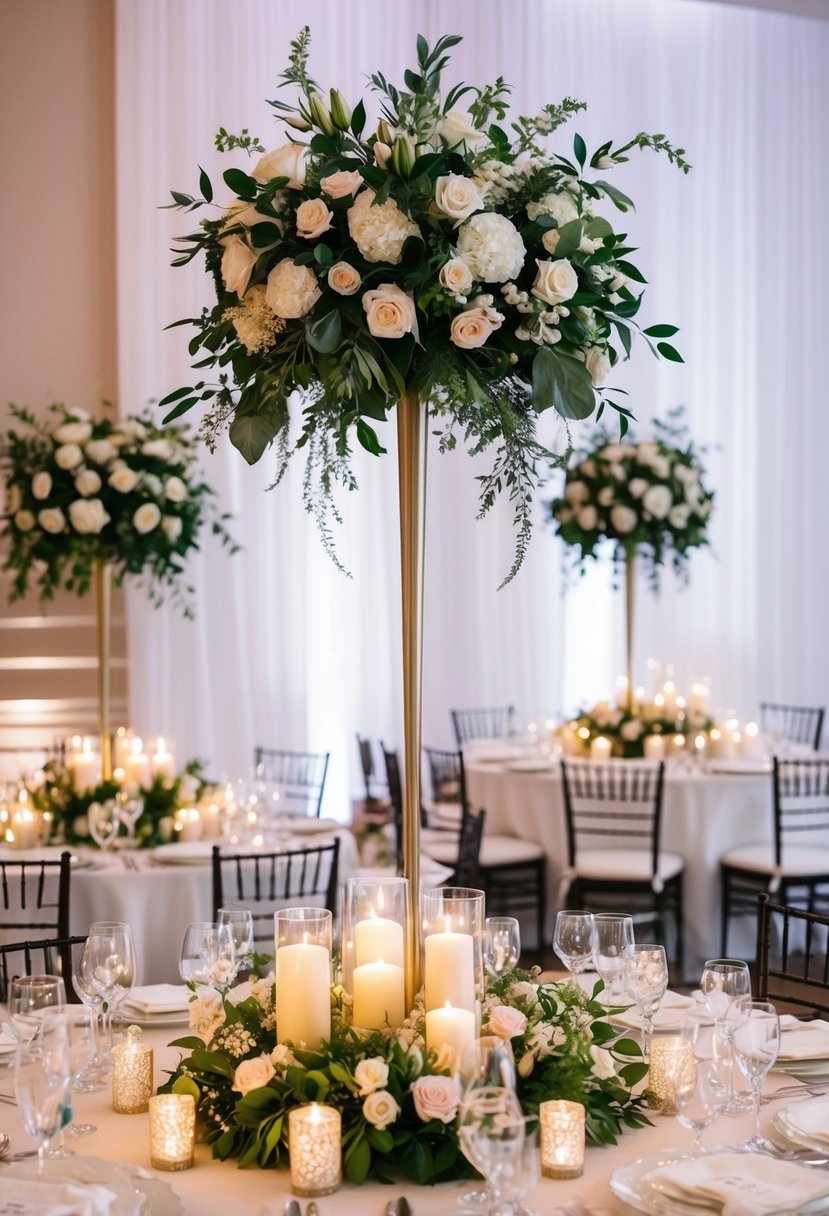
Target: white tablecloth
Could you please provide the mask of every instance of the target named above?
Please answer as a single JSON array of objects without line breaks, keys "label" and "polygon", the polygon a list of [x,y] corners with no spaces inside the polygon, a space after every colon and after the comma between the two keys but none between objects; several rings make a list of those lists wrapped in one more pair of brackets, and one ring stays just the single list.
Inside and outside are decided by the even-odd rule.
[{"label": "white tablecloth", "polygon": [[[666,772],[661,837],[661,849],[678,853],[685,859],[684,900],[686,969],[691,976],[702,961],[720,954],[720,897],[718,871],[719,858],[729,847],[750,842],[769,842],[773,839],[772,776],[756,774],[727,775],[675,769],[668,765]],[[548,861],[548,905],[550,933],[563,892],[559,892],[560,880],[567,865],[566,832],[560,769],[557,765],[546,772],[518,772],[497,764],[471,760],[466,763],[467,795],[472,807],[487,809],[486,832],[511,834],[536,841],[544,848]],[[732,921],[729,953],[754,957],[755,924],[747,921]]]}]

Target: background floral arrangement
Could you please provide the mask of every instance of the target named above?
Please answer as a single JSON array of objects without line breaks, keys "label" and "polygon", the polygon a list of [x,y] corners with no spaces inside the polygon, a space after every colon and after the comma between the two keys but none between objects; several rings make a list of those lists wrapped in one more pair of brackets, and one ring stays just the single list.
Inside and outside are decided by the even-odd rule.
[{"label": "background floral arrangement", "polygon": [[[344,1174],[357,1184],[372,1175],[381,1179],[398,1170],[420,1184],[456,1178],[469,1170],[459,1146],[456,1121],[461,1094],[449,1054],[425,1051],[423,1006],[417,1006],[400,1031],[359,1032],[351,1026],[349,1000],[341,987],[332,988],[332,1041],[319,1053],[301,1051],[276,1039],[273,975],[224,992],[211,991],[191,1001],[189,1022],[199,1037],[185,1037],[172,1044],[190,1052],[162,1090],[192,1093],[205,1123],[205,1137],[217,1158],[238,1158],[240,1165],[278,1166],[287,1160],[287,1115],[291,1107],[316,1099],[337,1107],[342,1114]],[[622,1125],[637,1127],[648,1121],[631,1089],[646,1073],[639,1046],[631,1039],[616,1039],[610,1052],[605,1047],[616,1035],[606,1021],[607,1009],[596,1000],[601,982],[590,997],[572,983],[536,986],[533,973],[513,972],[489,989],[484,1005],[483,1031],[511,1040],[517,1063],[519,1100],[529,1114],[546,1098],[565,1097],[585,1104],[587,1134],[592,1143],[613,1143]]]},{"label": "background floral arrangement", "polygon": [[[514,574],[529,541],[532,490],[539,461],[559,460],[536,439],[536,415],[552,407],[566,420],[587,418],[600,399],[619,411],[624,427],[628,412],[603,386],[619,358],[629,356],[645,278],[629,259],[632,248],[594,208],[604,198],[626,212],[632,201],[597,174],[625,161],[633,146],[663,152],[686,173],[690,166],[664,136],[641,133],[615,149],[608,140],[591,155],[577,133],[569,156],[549,150],[545,139],[585,105],[569,98],[504,125],[510,89],[501,78],[482,88],[459,84],[441,96],[441,76],[459,36],[441,37],[433,49],[418,36],[416,69],[405,72],[403,89],[378,72],[369,77],[383,117],[367,137],[365,102],[350,106],[336,88],[324,96],[308,73],[308,27],[296,38],[282,84],[297,87],[299,103],[269,102],[289,128],[290,141],[268,152],[246,129],[238,136],[219,130],[216,146],[260,155],[249,171],[231,167],[222,176],[235,197],[197,231],[182,238],[181,266],[203,252],[218,301],[198,317],[176,322],[197,327],[189,347],[197,368],[219,368],[218,383],[183,387],[165,397],[169,420],[207,402],[202,431],[210,444],[228,424],[230,440],[252,464],[276,440],[278,482],[291,453],[289,395],[299,389],[306,401],[297,448],[306,447],[305,501],[331,554],[332,489],[356,485],[349,463],[351,431],[371,454],[384,452],[372,423],[384,421],[405,388],[418,392],[438,425],[441,449],[454,448],[459,434],[474,454],[495,447],[494,467],[481,480],[481,515],[505,489],[513,505],[518,534]],[[190,210],[213,204],[213,185],[202,169],[199,197],[174,190],[172,206]],[[668,341],[676,327],[656,324],[644,331],[655,354],[682,359]],[[297,142],[297,131],[311,135],[308,144]]]},{"label": "background floral arrangement", "polygon": [[576,564],[583,573],[587,559],[596,559],[598,544],[607,539],[617,542],[617,558],[633,553],[644,556],[654,583],[669,554],[676,573],[684,574],[691,550],[708,544],[707,529],[715,495],[703,485],[705,473],[699,452],[695,449],[679,419],[681,412],[675,412],[668,423],[654,422],[655,439],[644,442],[611,442],[605,432],[600,433],[584,457],[568,468],[562,496],[549,503],[549,511],[561,540],[578,550]]},{"label": "background floral arrangement", "polygon": [[119,583],[126,575],[148,574],[155,598],[163,587],[181,595],[178,585],[187,553],[198,547],[197,536],[209,513],[213,516],[212,529],[232,551],[237,551],[224,526],[228,517],[213,510],[213,490],[200,477],[196,464],[197,441],[182,427],[160,428],[144,417],[90,419],[85,411],[52,405],[52,420],[39,422],[29,410],[10,407],[19,426],[0,436],[0,463],[6,482],[6,509],[0,534],[8,544],[4,568],[13,572],[11,599],[21,598],[34,583],[41,599],[50,600],[61,586],[82,595],[89,591],[95,559],[112,563]]},{"label": "background floral arrangement", "polygon": [[645,739],[653,735],[662,735],[666,742],[666,755],[671,754],[671,741],[675,735],[682,735],[686,741],[700,732],[710,731],[715,722],[706,714],[697,714],[682,708],[668,714],[664,705],[653,702],[638,704],[632,709],[622,705],[614,707],[605,702],[600,702],[589,710],[583,712],[559,729],[559,733],[569,732],[570,740],[575,734],[575,743],[580,754],[589,755],[590,741],[599,735],[612,741],[614,756],[631,759],[644,756]]}]

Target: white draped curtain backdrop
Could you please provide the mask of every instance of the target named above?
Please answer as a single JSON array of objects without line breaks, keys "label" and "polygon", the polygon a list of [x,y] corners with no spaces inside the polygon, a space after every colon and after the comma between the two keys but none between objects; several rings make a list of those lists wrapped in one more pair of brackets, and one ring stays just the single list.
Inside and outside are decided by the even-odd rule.
[{"label": "white draped curtain backdrop", "polygon": [[[306,22],[313,29],[312,75],[352,100],[367,93],[366,73],[380,67],[394,81],[413,60],[415,35],[463,34],[447,79],[482,83],[502,74],[513,86],[514,105],[525,114],[569,94],[590,105],[558,138],[566,144],[577,129],[590,144],[658,130],[686,149],[695,169],[688,178],[647,152],[614,171],[614,180],[637,201],[637,213],[621,218],[650,282],[642,316],[678,324],[685,366],[655,362],[643,345],[619,376],[644,434],[649,418],[683,402],[695,440],[709,446],[710,479],[717,492],[711,550],[695,556],[687,589],[666,572],[658,598],[638,588],[636,660],[640,682],[650,655],[673,663],[679,682],[710,675],[714,704],[752,717],[761,698],[823,703],[829,690],[829,654],[823,642],[826,597],[826,518],[822,505],[829,423],[823,400],[826,316],[829,74],[829,23],[694,0],[413,0],[409,2],[298,0],[117,0],[117,165],[120,409],[132,413],[191,379],[185,330],[162,327],[211,303],[210,283],[199,265],[173,271],[168,253],[173,235],[188,232],[200,216],[160,210],[171,189],[195,190],[201,164],[225,196],[220,173],[245,157],[215,152],[214,132],[247,127],[272,148],[285,138],[265,99],[275,97],[292,36]],[[394,418],[380,430],[390,455],[377,459],[358,453],[359,492],[339,501],[345,519],[334,538],[353,579],[338,573],[323,552],[301,502],[301,454],[282,486],[266,493],[275,465],[268,455],[252,470],[226,442],[203,462],[244,551],[232,559],[208,537],[187,571],[196,591],[196,621],[153,608],[138,590],[129,595],[130,680],[133,724],[175,736],[180,757],[204,756],[215,775],[247,773],[254,743],[332,751],[328,813],[343,815],[356,778],[355,730],[394,745],[401,740],[399,602]],[[424,739],[436,745],[450,743],[449,707],[515,703],[521,716],[567,712],[611,689],[623,663],[623,604],[606,561],[565,594],[561,548],[543,519],[543,492],[538,495],[538,524],[525,569],[504,591],[496,590],[511,560],[512,528],[507,504],[476,523],[476,464],[460,452],[443,457],[431,451],[428,471]]]}]

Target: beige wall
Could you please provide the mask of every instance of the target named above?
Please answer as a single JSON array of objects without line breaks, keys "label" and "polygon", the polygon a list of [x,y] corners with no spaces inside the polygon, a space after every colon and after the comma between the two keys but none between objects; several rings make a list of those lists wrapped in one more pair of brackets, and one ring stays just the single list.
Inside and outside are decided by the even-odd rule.
[{"label": "beige wall", "polygon": [[[0,327],[0,424],[7,425],[9,401],[40,411],[56,399],[94,411],[102,399],[113,399],[116,387],[116,328],[114,140],[114,0],[0,0],[0,161],[4,183],[2,237],[3,315]],[[26,739],[95,729],[95,614],[92,600],[65,595],[44,610],[33,597],[9,608],[5,576],[0,576],[0,747]],[[126,717],[123,610],[119,595],[115,609],[113,690],[118,720]]]}]

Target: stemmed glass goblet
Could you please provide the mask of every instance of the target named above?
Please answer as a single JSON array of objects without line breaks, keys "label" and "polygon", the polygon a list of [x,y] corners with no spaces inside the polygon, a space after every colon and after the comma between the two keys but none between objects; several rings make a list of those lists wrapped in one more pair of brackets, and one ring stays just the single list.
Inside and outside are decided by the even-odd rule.
[{"label": "stemmed glass goblet", "polygon": [[764,1079],[779,1054],[781,1031],[777,1009],[771,1002],[754,1000],[750,997],[741,997],[735,1004],[735,1026],[733,1040],[734,1056],[740,1069],[751,1085],[753,1101],[754,1125],[753,1134],[745,1145],[753,1151],[764,1151],[766,1146],[760,1132],[760,1105]]},{"label": "stemmed glass goblet", "polygon": [[140,798],[131,796],[127,791],[121,791],[116,797],[116,811],[118,819],[123,823],[127,830],[127,848],[135,844],[136,826],[137,822],[143,812],[144,806],[143,802]]},{"label": "stemmed glass goblet", "polygon": [[526,1122],[514,1090],[500,1086],[474,1084],[468,1087],[460,1107],[458,1119],[458,1132],[461,1149],[471,1164],[483,1174],[487,1185],[486,1196],[487,1212],[499,1211],[502,1183],[515,1176],[517,1164],[523,1152]]},{"label": "stemmed glass goblet", "polygon": [[[66,1034],[70,1069],[70,1103],[68,1107],[69,1121],[64,1134],[71,1138],[85,1136],[98,1130],[94,1124],[77,1122],[72,1115],[71,1094],[89,1091],[84,1081],[84,1075],[95,1057],[97,1044],[96,1025],[96,1015],[85,1007],[67,1005],[56,1014],[49,1014],[49,1018],[57,1017],[63,1022]],[[59,1148],[50,1152],[49,1157],[73,1155],[62,1143]]]},{"label": "stemmed glass goblet", "polygon": [[715,1024],[717,1058],[723,1069],[723,1074],[719,1081],[724,1097],[723,1114],[734,1115],[742,1113],[746,1105],[735,1093],[733,1082],[733,1040],[735,1028],[735,1019],[732,1015],[736,1001],[751,994],[751,985],[748,964],[741,960],[724,958],[710,960],[705,963],[700,984],[704,1005]]},{"label": "stemmed glass goblet", "polygon": [[628,991],[639,1006],[643,1022],[643,1057],[645,1062],[649,1061],[654,1018],[660,1007],[668,982],[668,969],[665,951],[663,945],[647,943],[625,947],[625,982]]},{"label": "stemmed glass goblet", "polygon": [[115,800],[107,800],[103,802],[93,802],[89,807],[87,813],[87,820],[90,834],[98,846],[105,852],[113,844],[118,834],[121,821],[118,808]]},{"label": "stemmed glass goblet", "polygon": [[553,949],[567,969],[574,981],[577,974],[585,970],[592,959],[593,943],[593,913],[576,910],[561,910],[557,914],[554,932]]},{"label": "stemmed glass goblet", "polygon": [[31,1042],[38,1036],[46,1010],[62,1008],[66,1001],[65,985],[62,977],[51,975],[33,975],[13,978],[9,983],[8,1009],[12,1034],[18,1042]]},{"label": "stemmed glass goblet", "polygon": [[235,973],[235,966],[233,937],[230,924],[214,922],[191,922],[186,928],[180,953],[179,967],[181,978],[187,983],[206,985],[218,989],[231,983]]},{"label": "stemmed glass goblet", "polygon": [[103,1029],[106,1042],[110,1041],[113,1016],[134,985],[136,969],[136,952],[131,928],[126,922],[95,922],[91,925],[81,960],[81,974],[86,975],[103,1002]]},{"label": "stemmed glass goblet", "polygon": [[483,960],[485,969],[490,977],[497,981],[504,974],[514,969],[519,961],[520,953],[520,925],[515,917],[486,917],[483,950]]},{"label": "stemmed glass goblet", "polygon": [[[516,1072],[513,1050],[510,1042],[496,1035],[486,1035],[476,1039],[463,1050],[459,1065],[459,1076],[462,1100],[473,1091],[484,1088],[500,1089],[516,1094]],[[462,1202],[465,1207],[475,1210],[488,1209],[490,1201],[490,1191],[474,1188],[463,1193]],[[464,1153],[473,1165],[483,1171],[464,1148]],[[515,1100],[519,1111],[518,1100],[516,1095]]]},{"label": "stemmed glass goblet", "polygon": [[249,969],[253,966],[254,934],[253,916],[251,910],[240,906],[220,908],[218,912],[218,922],[219,927],[228,926],[232,941],[234,957],[234,970],[233,979],[236,979],[240,971]]},{"label": "stemmed glass goblet", "polygon": [[674,1092],[677,1122],[693,1132],[693,1149],[700,1150],[703,1131],[714,1122],[723,1109],[723,1099],[716,1083],[716,1064],[710,1053],[710,1034],[697,1017],[689,1017],[684,1021],[678,1038],[676,1064],[673,1070]]},{"label": "stemmed glass goblet", "polygon": [[625,961],[625,949],[634,944],[633,920],[631,916],[611,913],[593,914],[592,960],[596,971],[605,984],[604,1003],[611,1005],[619,1003],[621,996],[619,990],[624,977]]},{"label": "stemmed glass goblet", "polygon": [[61,1129],[64,1119],[67,1088],[72,1074],[65,1026],[61,1021],[44,1015],[38,1034],[30,1040],[20,1042],[16,1052],[14,1078],[14,1090],[25,1130],[38,1144],[38,1172],[42,1174],[50,1142]]}]

